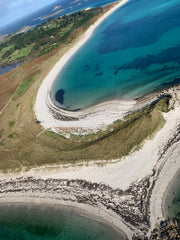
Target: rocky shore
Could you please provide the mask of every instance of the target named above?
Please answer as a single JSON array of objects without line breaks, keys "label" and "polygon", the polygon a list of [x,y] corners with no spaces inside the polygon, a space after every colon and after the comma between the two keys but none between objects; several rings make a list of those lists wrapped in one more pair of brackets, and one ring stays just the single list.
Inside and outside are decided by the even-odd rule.
[{"label": "rocky shore", "polygon": [[104,210],[110,214],[115,214],[117,218],[119,217],[124,224],[134,232],[139,232],[144,231],[145,233],[148,229],[149,224],[149,220],[147,216],[147,197],[149,181],[148,179],[143,180],[141,183],[130,186],[130,188],[125,191],[118,189],[114,189],[109,186],[102,184],[93,183],[82,180],[56,179],[49,179],[45,180],[41,178],[37,179],[38,178],[29,177],[25,178],[23,177],[7,181],[3,180],[0,183],[0,202],[9,201],[16,199],[16,203],[22,198],[26,198],[31,199],[32,203],[35,200],[39,202],[44,199],[47,199],[47,203],[51,204],[51,198],[55,204],[60,204],[62,200],[64,203],[71,202],[72,207],[74,202],[80,204],[88,206],[92,206],[98,209]]},{"label": "rocky shore", "polygon": [[159,225],[156,225],[156,227],[151,233],[150,237],[144,236],[141,235],[141,236],[134,235],[132,238],[132,240],[176,240],[180,239],[180,223],[177,219],[173,219],[171,220],[167,220],[161,221]]}]

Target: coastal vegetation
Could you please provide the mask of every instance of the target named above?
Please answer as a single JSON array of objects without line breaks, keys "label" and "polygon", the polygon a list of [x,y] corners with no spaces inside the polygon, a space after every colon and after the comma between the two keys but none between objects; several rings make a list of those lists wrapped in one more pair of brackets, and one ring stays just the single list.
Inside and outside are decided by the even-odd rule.
[{"label": "coastal vegetation", "polygon": [[43,54],[47,53],[56,48],[60,45],[66,42],[71,40],[76,33],[77,29],[81,28],[86,29],[89,25],[91,19],[103,12],[103,9],[99,7],[99,8],[92,9],[81,11],[76,12],[70,15],[65,15],[59,18],[51,19],[40,25],[28,31],[21,33],[11,35],[3,40],[0,44],[0,66],[8,65],[8,64],[19,61],[24,61],[29,55],[32,58],[43,55]]},{"label": "coastal vegetation", "polygon": [[[162,114],[162,111],[168,111],[168,105],[169,97],[167,96],[158,101],[158,102],[139,111],[133,113],[129,115],[122,121],[117,121],[113,124],[109,126],[106,130],[84,136],[71,135],[69,139],[48,130],[42,130],[39,124],[32,117],[32,113],[26,110],[26,115],[21,116],[23,106],[19,105],[19,107],[14,109],[15,124],[10,128],[4,123],[0,125],[1,141],[0,152],[1,150],[0,168],[4,171],[15,169],[19,169],[22,167],[28,168],[48,164],[73,163],[86,160],[108,160],[120,158],[127,155],[132,151],[141,147],[144,140],[150,137],[164,125],[165,121]],[[25,117],[26,121],[23,121],[23,116]],[[18,99],[13,103],[17,102]]]}]

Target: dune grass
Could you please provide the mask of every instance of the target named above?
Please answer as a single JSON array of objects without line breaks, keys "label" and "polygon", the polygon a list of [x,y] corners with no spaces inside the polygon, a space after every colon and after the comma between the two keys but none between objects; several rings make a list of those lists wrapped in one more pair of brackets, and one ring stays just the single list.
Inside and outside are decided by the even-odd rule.
[{"label": "dune grass", "polygon": [[14,138],[18,137],[18,134],[15,132],[10,134],[9,133],[8,138]]},{"label": "dune grass", "polygon": [[99,160],[107,160],[120,158],[141,147],[144,140],[152,136],[161,128],[162,128],[165,122],[161,111],[168,111],[168,98],[165,97],[155,104],[135,113],[131,114],[121,121],[116,121],[113,125],[109,126],[107,130],[86,136],[77,136],[73,135],[68,139],[51,131],[47,131],[38,137],[31,147],[31,150],[20,156],[30,166],[35,164],[36,166],[45,164],[74,162],[78,161]]}]

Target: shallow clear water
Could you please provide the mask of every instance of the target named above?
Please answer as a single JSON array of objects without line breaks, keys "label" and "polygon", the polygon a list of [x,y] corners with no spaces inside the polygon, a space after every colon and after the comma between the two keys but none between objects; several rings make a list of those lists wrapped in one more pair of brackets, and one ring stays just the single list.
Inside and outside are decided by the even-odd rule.
[{"label": "shallow clear water", "polygon": [[54,102],[61,107],[72,110],[87,107],[105,99],[119,98],[124,99],[133,99],[180,82],[180,4],[179,0],[150,0],[130,0],[127,4],[117,10],[110,16],[98,27],[93,35],[79,51],[73,56],[60,73],[53,85],[51,94]]},{"label": "shallow clear water", "polygon": [[0,205],[0,240],[116,240],[120,240],[124,238],[117,234],[114,230],[103,224],[92,219],[85,217],[80,216],[68,211],[63,210],[59,208],[56,208],[44,206],[20,205]]},{"label": "shallow clear water", "polygon": [[166,205],[165,209],[166,213],[167,216],[180,219],[180,172],[179,174],[174,182],[173,184],[172,182],[171,188],[169,192],[165,203]]}]

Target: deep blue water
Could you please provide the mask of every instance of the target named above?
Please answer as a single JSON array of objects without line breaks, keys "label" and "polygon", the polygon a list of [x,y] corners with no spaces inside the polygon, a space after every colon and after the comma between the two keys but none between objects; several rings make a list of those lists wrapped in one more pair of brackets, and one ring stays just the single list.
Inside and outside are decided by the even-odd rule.
[{"label": "deep blue water", "polygon": [[[20,29],[24,26],[27,26],[38,25],[49,19],[53,17],[50,17],[44,20],[41,20],[42,17],[45,16],[49,15],[61,9],[64,10],[59,13],[53,16],[54,17],[58,17],[63,15],[68,14],[84,9],[88,7],[93,7],[93,8],[106,5],[112,2],[114,2],[117,0],[77,0],[79,1],[71,0],[57,0],[51,4],[29,15],[14,22],[12,18],[12,23],[4,27],[0,28],[0,35],[8,34]],[[61,7],[60,8],[53,11],[54,7],[61,5]]]},{"label": "deep blue water", "polygon": [[118,240],[123,240],[124,238],[108,226],[89,218],[83,216],[77,215],[70,211],[65,211],[62,209],[44,206],[18,205],[0,205],[0,240]]},{"label": "deep blue water", "polygon": [[92,37],[86,43],[71,59],[66,65],[57,78],[52,88],[52,97],[56,104],[64,108],[72,110],[84,108],[106,99],[118,98],[123,99],[133,99],[174,84],[180,83],[180,0],[130,0],[127,4],[117,10],[102,23],[96,30]]}]

